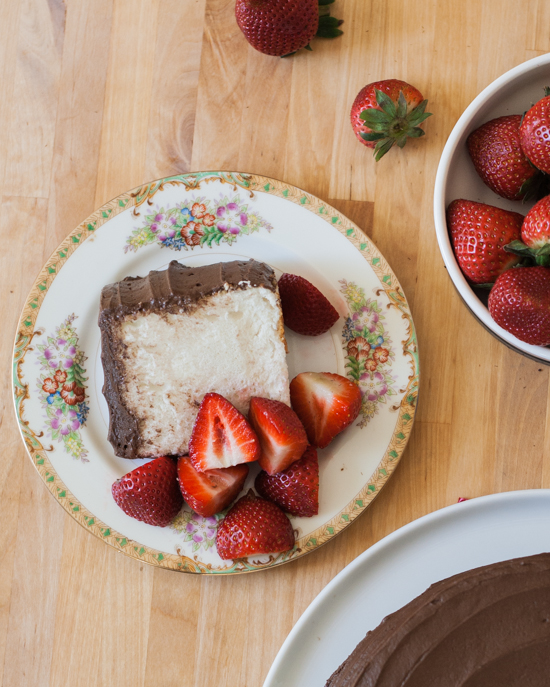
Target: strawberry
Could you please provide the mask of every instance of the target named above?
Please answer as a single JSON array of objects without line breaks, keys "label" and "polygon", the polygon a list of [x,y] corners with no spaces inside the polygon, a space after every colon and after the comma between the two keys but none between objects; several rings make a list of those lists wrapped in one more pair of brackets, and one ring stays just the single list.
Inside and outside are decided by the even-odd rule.
[{"label": "strawberry", "polygon": [[180,510],[183,504],[183,498],[178,486],[176,462],[168,457],[159,457],[134,469],[112,484],[112,494],[116,503],[127,515],[151,525],[162,527],[167,526]]},{"label": "strawberry", "polygon": [[275,553],[289,550],[294,546],[295,538],[292,526],[288,518],[276,504],[258,497],[250,490],[246,495],[242,497],[234,504],[225,517],[217,532],[216,541],[218,553],[222,559],[231,559],[240,558],[254,554]]},{"label": "strawberry", "polygon": [[343,33],[338,27],[342,22],[330,16],[326,6],[335,0],[236,0],[235,11],[237,23],[247,40],[256,50],[269,55],[282,57],[293,53],[302,48],[311,49],[308,44],[316,36],[334,38]]},{"label": "strawberry", "polygon": [[292,330],[300,334],[311,336],[317,336],[329,330],[339,318],[339,314],[322,293],[312,284],[301,276],[286,273],[281,276],[278,282],[278,286],[283,314],[284,324]]},{"label": "strawberry", "polygon": [[217,469],[198,472],[193,466],[188,455],[178,458],[177,472],[180,489],[184,499],[194,511],[204,517],[209,517],[226,509],[237,496],[243,487],[247,477],[249,469],[248,464],[242,464],[222,469]]},{"label": "strawberry", "polygon": [[540,266],[515,268],[507,271],[498,278],[490,293],[488,303],[489,311],[495,322],[504,329],[523,341],[530,344],[544,346],[550,345],[550,269]]},{"label": "strawberry", "polygon": [[355,383],[340,375],[333,373],[304,372],[297,375],[290,383],[291,404],[304,425],[310,443],[319,448],[324,448],[331,442],[333,438],[355,420],[359,413],[362,401],[361,392]]},{"label": "strawberry", "polygon": [[484,183],[499,196],[512,200],[518,200],[536,196],[537,182],[542,176],[538,170],[529,162],[520,145],[519,128],[521,120],[521,115],[510,115],[500,117],[487,122],[470,134],[467,140],[467,147],[474,166]]},{"label": "strawberry", "polygon": [[350,115],[352,127],[359,141],[368,147],[374,148],[374,156],[377,161],[387,153],[395,143],[403,149],[409,137],[420,137],[425,133],[419,125],[432,114],[425,112],[427,102],[416,88],[405,82],[395,79],[389,79],[368,84],[357,95],[352,106]]},{"label": "strawberry", "polygon": [[189,442],[189,454],[193,467],[200,472],[215,469],[224,468],[257,460],[260,453],[260,445],[257,437],[244,416],[228,401],[218,393],[208,393],[204,397],[198,412]]},{"label": "strawberry", "polygon": [[545,88],[545,97],[540,100],[526,112],[520,126],[519,133],[521,146],[525,154],[536,167],[545,173],[550,174],[550,88]]},{"label": "strawberry", "polygon": [[276,503],[285,511],[293,515],[303,517],[310,517],[318,513],[319,471],[317,452],[314,447],[309,446],[302,457],[285,470],[275,475],[270,475],[264,471],[260,472],[256,478],[255,483],[256,489],[261,496]]},{"label": "strawberry", "polygon": [[250,402],[250,407],[248,419],[259,439],[261,448],[261,453],[258,460],[263,470],[272,475],[284,470],[303,455],[308,443],[306,432],[296,413],[285,404],[279,401],[263,398],[253,397]]},{"label": "strawberry", "polygon": [[521,230],[521,237],[524,244],[529,249],[530,255],[538,265],[550,266],[550,194],[536,203],[527,214],[523,222]]},{"label": "strawberry", "polygon": [[503,272],[519,262],[519,257],[508,252],[503,248],[509,243],[519,239],[523,215],[473,201],[460,199],[452,201],[447,210],[447,222],[455,255],[462,271],[469,280],[475,284],[491,283]]}]

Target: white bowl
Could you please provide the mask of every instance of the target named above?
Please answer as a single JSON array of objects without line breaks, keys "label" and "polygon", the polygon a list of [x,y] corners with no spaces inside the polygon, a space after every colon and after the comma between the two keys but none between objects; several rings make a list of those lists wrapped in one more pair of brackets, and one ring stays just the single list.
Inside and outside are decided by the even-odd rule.
[{"label": "white bowl", "polygon": [[469,134],[487,121],[500,116],[523,113],[544,96],[544,86],[550,86],[550,54],[545,54],[521,64],[502,75],[483,90],[466,109],[451,132],[442,154],[437,172],[434,191],[434,215],[437,238],[442,256],[449,274],[459,294],[474,316],[497,338],[514,350],[543,363],[550,364],[550,347],[534,346],[521,341],[494,322],[486,306],[467,281],[460,269],[453,252],[446,223],[446,208],[452,200],[461,198],[484,203],[526,214],[532,205],[500,198],[484,184],[473,166],[466,147],[466,140]]}]

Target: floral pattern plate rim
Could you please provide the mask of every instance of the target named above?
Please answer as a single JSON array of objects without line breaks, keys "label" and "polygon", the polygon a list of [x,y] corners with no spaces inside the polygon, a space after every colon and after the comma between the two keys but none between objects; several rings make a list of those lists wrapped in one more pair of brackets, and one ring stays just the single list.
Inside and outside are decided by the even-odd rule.
[{"label": "floral pattern plate rim", "polygon": [[[401,458],[413,426],[419,382],[418,353],[414,325],[404,293],[384,257],[355,224],[325,202],[300,189],[272,178],[235,172],[202,172],[163,178],[118,196],[94,212],[64,240],[43,267],[26,301],[17,329],[13,359],[14,403],[20,430],[30,458],[49,491],[65,510],[86,529],[124,554],[159,567],[190,573],[230,574],[256,571],[295,560],[331,540],[369,506],[385,484]],[[104,284],[164,267],[170,259],[184,259],[186,263],[198,264],[251,257],[270,263],[279,276],[284,271],[299,273],[317,285],[336,306],[342,316],[329,332],[312,340],[287,331],[289,376],[307,369],[327,370],[346,375],[360,386],[364,402],[357,422],[320,453],[321,486],[319,516],[291,519],[297,535],[296,546],[288,552],[223,562],[216,553],[215,532],[224,515],[202,519],[185,506],[168,528],[155,528],[127,517],[114,503],[109,490],[113,481],[138,465],[115,457],[106,437],[108,414],[101,392],[102,374],[97,316],[100,290]],[[87,284],[87,289],[74,289],[75,282]],[[253,484],[254,473],[245,487]]]}]

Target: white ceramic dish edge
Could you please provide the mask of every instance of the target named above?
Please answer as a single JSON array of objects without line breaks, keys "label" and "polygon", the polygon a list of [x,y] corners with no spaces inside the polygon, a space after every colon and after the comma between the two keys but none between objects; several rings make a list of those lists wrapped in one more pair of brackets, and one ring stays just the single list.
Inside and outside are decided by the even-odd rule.
[{"label": "white ceramic dish edge", "polygon": [[336,593],[343,581],[347,578],[351,579],[357,569],[365,565],[370,560],[374,562],[379,556],[399,543],[408,539],[413,539],[423,531],[427,530],[433,525],[458,514],[466,515],[489,506],[497,507],[512,500],[527,503],[536,496],[542,498],[550,498],[550,489],[532,489],[491,494],[448,506],[421,517],[407,524],[383,538],[361,554],[340,571],[314,599],[301,616],[290,632],[280,649],[266,677],[263,687],[283,687],[284,683],[278,679],[283,671],[283,664],[287,659],[291,647],[313,621],[315,615],[322,606],[330,601],[330,597]]}]

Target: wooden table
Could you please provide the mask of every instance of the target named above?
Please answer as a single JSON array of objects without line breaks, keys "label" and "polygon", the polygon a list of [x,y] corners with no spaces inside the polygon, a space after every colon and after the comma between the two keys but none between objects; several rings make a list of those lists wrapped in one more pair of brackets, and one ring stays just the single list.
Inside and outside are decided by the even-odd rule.
[{"label": "wooden table", "polygon": [[[284,60],[261,55],[249,47],[235,24],[231,0],[2,0],[0,17],[0,160],[1,202],[2,384],[0,536],[0,674],[3,687],[130,685],[259,687],[288,632],[317,594],[342,568],[373,543],[413,519],[467,497],[515,489],[550,487],[549,369],[510,351],[484,330],[465,309],[448,278],[436,242],[432,216],[432,193],[438,160],[449,132],[466,106],[492,80],[515,65],[550,50],[550,4],[544,0],[424,0],[337,0],[332,14],[345,18],[345,36],[335,41],[315,41],[314,50]],[[202,169],[240,170],[281,178],[331,202],[364,229],[388,259],[403,286],[412,309],[420,344],[421,392],[415,428],[399,468],[374,504],[338,538],[308,557],[268,572],[225,578],[181,575],[143,565],[118,553],[84,531],[51,498],[27,456],[14,419],[9,371],[14,331],[22,304],[42,264],[64,237],[94,209],[121,192],[158,177]],[[425,137],[375,163],[370,152],[355,140],[349,124],[349,109],[358,90],[368,82],[393,76],[415,84],[430,101]]]}]

